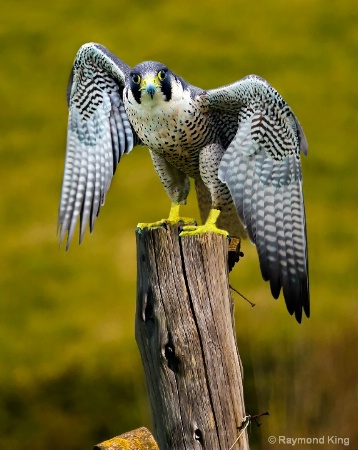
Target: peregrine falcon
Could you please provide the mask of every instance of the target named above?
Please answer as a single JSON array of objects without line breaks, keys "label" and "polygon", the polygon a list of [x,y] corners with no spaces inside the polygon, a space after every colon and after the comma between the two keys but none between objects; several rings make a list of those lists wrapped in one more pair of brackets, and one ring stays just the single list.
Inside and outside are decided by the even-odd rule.
[{"label": "peregrine falcon", "polygon": [[[137,145],[148,147],[156,171],[171,201],[169,217],[154,223],[137,224],[140,228],[185,222],[180,236],[212,232],[243,238],[248,236],[257,249],[263,279],[270,282],[272,296],[277,299],[282,288],[288,312],[301,322],[303,310],[308,318],[310,313],[308,263],[305,211],[303,197],[300,151],[307,156],[308,146],[302,127],[291,109],[281,96],[267,81],[256,75],[250,75],[231,84],[213,90],[205,90],[192,86],[161,63],[148,61],[131,68],[99,43],[87,43],[79,49],[74,62],[67,91],[69,111],[66,158],[58,221],[61,243],[67,234],[67,249],[75,232],[76,222],[80,219],[80,243],[83,238],[87,223],[92,231],[118,163],[123,155],[128,153]],[[190,188],[189,178],[194,179],[203,225],[188,224],[193,220],[179,215],[180,205],[185,204]]]}]

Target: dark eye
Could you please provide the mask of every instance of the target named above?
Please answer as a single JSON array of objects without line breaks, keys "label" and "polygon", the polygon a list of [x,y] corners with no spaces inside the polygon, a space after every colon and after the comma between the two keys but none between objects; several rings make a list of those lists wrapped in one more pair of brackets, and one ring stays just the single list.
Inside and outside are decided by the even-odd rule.
[{"label": "dark eye", "polygon": [[140,84],[141,80],[141,77],[137,74],[135,73],[131,75],[132,81],[136,84]]},{"label": "dark eye", "polygon": [[161,82],[162,81],[165,79],[167,71],[165,70],[160,70],[158,73],[158,78]]}]

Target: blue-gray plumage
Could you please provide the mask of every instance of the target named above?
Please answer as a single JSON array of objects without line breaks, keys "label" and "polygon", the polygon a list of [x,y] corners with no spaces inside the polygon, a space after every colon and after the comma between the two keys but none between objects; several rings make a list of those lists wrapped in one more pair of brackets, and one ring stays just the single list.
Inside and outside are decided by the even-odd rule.
[{"label": "blue-gray plumage", "polygon": [[276,90],[262,78],[252,75],[227,86],[207,91],[192,86],[158,62],[143,62],[132,69],[99,44],[91,43],[82,46],[78,52],[73,67],[67,92],[69,109],[66,161],[59,213],[60,242],[67,235],[67,249],[72,239],[79,218],[81,242],[88,222],[91,231],[103,203],[117,165],[123,154],[129,153],[136,144],[148,146],[156,170],[172,203],[169,218],[150,224],[139,224],[140,227],[157,226],[163,222],[174,223],[190,221],[179,216],[179,205],[185,204],[189,191],[189,177],[194,178],[203,225],[184,225],[182,236],[210,231],[240,237],[248,236],[257,247],[263,279],[270,282],[272,295],[277,299],[282,288],[288,311],[300,322],[303,310],[308,318],[310,313],[309,296],[307,240],[303,197],[300,151],[307,155],[307,142],[301,126],[291,109]]}]

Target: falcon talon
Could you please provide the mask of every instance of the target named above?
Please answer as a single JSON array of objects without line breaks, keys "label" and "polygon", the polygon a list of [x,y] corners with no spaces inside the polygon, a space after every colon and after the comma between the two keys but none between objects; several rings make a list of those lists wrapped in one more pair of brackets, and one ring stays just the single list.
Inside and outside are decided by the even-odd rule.
[{"label": "falcon talon", "polygon": [[190,226],[197,227],[198,225],[196,220],[192,220],[188,219],[188,218],[184,220],[184,217],[183,220],[181,220],[177,223],[181,224],[182,227]]},{"label": "falcon talon", "polygon": [[227,231],[217,228],[215,224],[212,223],[208,220],[204,225],[194,226],[185,226],[183,227],[183,231],[180,233],[181,237],[188,236],[193,236],[203,234],[210,232],[212,232],[216,234],[223,235],[226,237],[230,237]]},{"label": "falcon talon", "polygon": [[[143,62],[132,68],[99,43],[88,43],[81,46],[75,58],[67,91],[69,110],[66,158],[58,221],[61,243],[67,238],[67,248],[73,238],[78,220],[80,220],[80,242],[88,225],[92,229],[110,186],[117,164],[136,146],[148,146],[154,166],[171,201],[170,214],[163,227],[193,221],[179,215],[180,206],[186,203],[190,188],[189,177],[194,178],[201,217],[207,218],[204,225],[184,225],[181,236],[212,232],[235,238],[249,238],[256,245],[263,279],[269,281],[273,297],[277,299],[282,288],[288,312],[301,322],[303,311],[309,318],[310,306],[307,241],[300,152],[307,156],[308,146],[302,127],[292,110],[276,89],[258,75],[249,75],[233,83],[215,89],[205,90],[191,85],[163,64],[152,61]],[[138,225],[142,228],[160,227],[163,221]]]}]

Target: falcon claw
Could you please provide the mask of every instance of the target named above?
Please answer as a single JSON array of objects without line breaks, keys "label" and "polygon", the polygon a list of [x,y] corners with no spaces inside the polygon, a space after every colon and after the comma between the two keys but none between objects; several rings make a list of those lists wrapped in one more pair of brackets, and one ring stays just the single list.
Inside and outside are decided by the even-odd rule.
[{"label": "falcon claw", "polygon": [[197,223],[194,219],[185,217],[179,217],[172,219],[170,218],[166,219],[162,219],[158,221],[150,223],[138,223],[137,225],[137,229],[138,233],[144,229],[146,228],[148,229],[153,228],[162,227],[167,230],[169,226],[173,226],[181,224],[183,225],[181,226],[185,226],[185,224],[197,224]]},{"label": "falcon claw", "polygon": [[181,237],[187,236],[191,236],[203,234],[208,232],[212,232],[216,234],[223,235],[228,238],[230,243],[230,239],[229,233],[225,230],[224,230],[217,228],[215,224],[209,223],[210,224],[206,224],[198,226],[184,226],[181,231],[179,235]]}]

